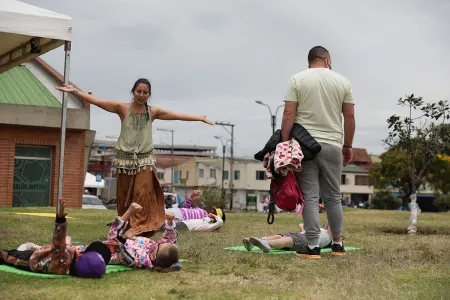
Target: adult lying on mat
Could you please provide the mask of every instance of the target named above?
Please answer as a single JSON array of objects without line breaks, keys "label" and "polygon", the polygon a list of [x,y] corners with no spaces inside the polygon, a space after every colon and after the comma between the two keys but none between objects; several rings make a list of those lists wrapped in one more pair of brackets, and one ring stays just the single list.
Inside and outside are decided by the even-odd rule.
[{"label": "adult lying on mat", "polygon": [[[265,253],[269,253],[272,249],[283,250],[295,251],[304,250],[308,247],[303,224],[299,224],[299,232],[288,232],[281,234],[266,237],[258,238],[254,237],[246,238],[242,241],[245,247],[250,252],[255,245]],[[330,246],[332,238],[332,234],[328,223],[322,228],[320,228],[319,244],[320,248],[325,248]]]},{"label": "adult lying on mat", "polygon": [[106,266],[110,260],[111,256],[111,252],[107,246],[101,242],[95,242],[87,246],[71,246],[66,244],[66,235],[67,225],[66,218],[65,201],[61,199],[59,209],[56,215],[55,225],[53,234],[52,245],[42,246],[37,246],[37,248],[23,251],[17,249],[8,251],[4,250],[0,250],[0,264],[7,264],[23,270],[34,272],[61,275],[69,275],[87,278],[100,278],[106,271]]},{"label": "adult lying on mat", "polygon": [[177,231],[181,231],[202,232],[210,232],[215,230],[219,228],[223,225],[223,221],[220,216],[209,213],[207,217],[200,219],[192,219],[176,223],[176,227]]},{"label": "adult lying on mat", "polygon": [[169,212],[175,214],[175,218],[174,220],[176,223],[193,219],[202,219],[209,216],[207,214],[211,214],[219,216],[225,223],[226,217],[224,212],[220,209],[213,207],[212,210],[208,211],[198,207],[194,208],[192,205],[193,201],[197,201],[200,196],[200,190],[194,190],[191,194],[186,200],[183,208],[171,208],[165,209],[166,213]]},{"label": "adult lying on mat", "polygon": [[[117,217],[110,227],[107,240],[103,242],[111,251],[109,264],[114,265],[125,265],[135,268],[151,269],[164,272],[171,271],[175,271],[180,269],[178,249],[176,245],[177,237],[173,220],[174,215],[166,214],[166,224],[162,238],[158,241],[154,241],[148,238],[138,236],[134,236],[134,227],[125,231],[131,218],[142,210],[142,206],[136,203],[131,203],[126,212],[121,217]],[[18,249],[23,250],[31,250],[41,246],[30,243],[26,243],[21,245]],[[71,240],[68,236],[66,242],[70,243]]]}]

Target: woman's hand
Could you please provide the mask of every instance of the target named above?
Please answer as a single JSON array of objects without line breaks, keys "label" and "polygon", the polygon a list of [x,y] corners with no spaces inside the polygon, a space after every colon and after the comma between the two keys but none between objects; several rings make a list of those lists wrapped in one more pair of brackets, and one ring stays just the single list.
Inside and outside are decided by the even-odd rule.
[{"label": "woman's hand", "polygon": [[207,124],[212,125],[214,125],[214,123],[206,118],[206,116],[201,116],[200,118],[199,116],[199,121],[200,121]]},{"label": "woman's hand", "polygon": [[77,90],[71,85],[65,84],[61,87],[56,87],[56,89],[64,92],[71,93]]}]

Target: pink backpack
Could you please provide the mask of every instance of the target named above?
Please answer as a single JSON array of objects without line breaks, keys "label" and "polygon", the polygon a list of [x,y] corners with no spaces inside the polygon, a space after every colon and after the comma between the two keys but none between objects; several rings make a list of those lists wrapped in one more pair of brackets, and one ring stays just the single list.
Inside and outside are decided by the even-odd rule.
[{"label": "pink backpack", "polygon": [[269,205],[269,211],[267,219],[267,224],[273,224],[274,221],[275,205],[281,209],[289,212],[296,211],[298,216],[302,215],[303,210],[304,206],[304,202],[303,195],[297,183],[294,173],[290,170],[286,176],[281,176],[277,178],[271,180],[270,189],[270,193],[271,199]]}]

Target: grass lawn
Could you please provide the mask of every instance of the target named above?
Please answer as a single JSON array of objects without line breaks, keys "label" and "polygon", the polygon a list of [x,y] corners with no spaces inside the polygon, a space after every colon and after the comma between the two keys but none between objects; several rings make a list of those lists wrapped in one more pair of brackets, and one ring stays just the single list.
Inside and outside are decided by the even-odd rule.
[{"label": "grass lawn", "polygon": [[[223,247],[240,245],[243,237],[268,235],[296,230],[299,219],[293,214],[277,214],[273,225],[267,225],[265,215],[253,213],[227,214],[227,221],[218,233],[179,233],[179,244],[182,257],[192,261],[183,264],[182,271],[163,274],[144,270],[109,274],[99,281],[74,278],[64,279],[41,279],[0,272],[0,299],[218,299],[425,299],[448,299],[450,292],[450,214],[422,214],[419,218],[419,229],[423,234],[412,236],[401,234],[407,226],[409,216],[408,212],[345,209],[345,245],[363,248],[361,252],[348,252],[344,258],[333,258],[328,254],[322,254],[322,260],[312,261],[289,255],[278,256],[224,251]],[[51,242],[53,218],[19,215],[14,212],[54,212],[53,208],[26,208],[16,209],[0,207],[0,247],[4,249],[15,248],[23,242],[30,241],[40,244],[47,244]],[[74,242],[86,244],[95,240],[103,240],[108,229],[105,224],[113,219],[115,211],[76,210],[70,208],[68,233]],[[321,215],[321,221],[325,222],[325,215]]]}]

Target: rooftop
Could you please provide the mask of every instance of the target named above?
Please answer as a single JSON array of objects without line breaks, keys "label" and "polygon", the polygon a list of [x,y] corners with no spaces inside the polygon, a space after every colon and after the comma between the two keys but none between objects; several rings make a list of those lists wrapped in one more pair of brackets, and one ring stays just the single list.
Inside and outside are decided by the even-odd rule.
[{"label": "rooftop", "polygon": [[[169,168],[172,166],[172,156],[170,155],[158,155],[157,153],[156,158],[156,167],[160,169],[164,169]],[[177,166],[193,158],[190,156],[177,156],[173,155],[174,166]]]},{"label": "rooftop", "polygon": [[19,65],[1,74],[0,75],[0,103],[6,104],[27,105],[46,107],[61,107],[61,103],[55,97],[30,71],[25,65]]},{"label": "rooftop", "polygon": [[[217,147],[208,146],[188,145],[174,145],[174,156],[180,156],[195,157],[193,156],[202,157],[217,157],[216,152]],[[171,145],[167,145],[155,144],[154,147],[156,155],[166,155],[170,156],[172,147]],[[116,140],[96,140],[94,143],[94,148],[98,147],[103,146],[107,148],[113,148],[116,144]]]},{"label": "rooftop", "polygon": [[352,163],[364,169],[369,169],[373,167],[373,162],[370,156],[365,148],[353,148],[353,154]]},{"label": "rooftop", "polygon": [[367,174],[368,172],[368,170],[366,169],[364,169],[358,166],[353,164],[350,164],[344,167],[343,166],[342,172],[345,173],[362,173]]},{"label": "rooftop", "polygon": [[[61,103],[48,89],[33,72],[29,70],[30,65],[35,63],[38,68],[55,79],[58,85],[63,84],[64,77],[52,67],[39,57],[37,57],[30,63],[26,63],[15,67],[5,72],[0,74],[0,103],[22,105],[29,105],[45,107],[61,107]],[[83,108],[89,108],[89,103],[85,102],[83,104]],[[81,90],[71,82],[70,84]]]}]

